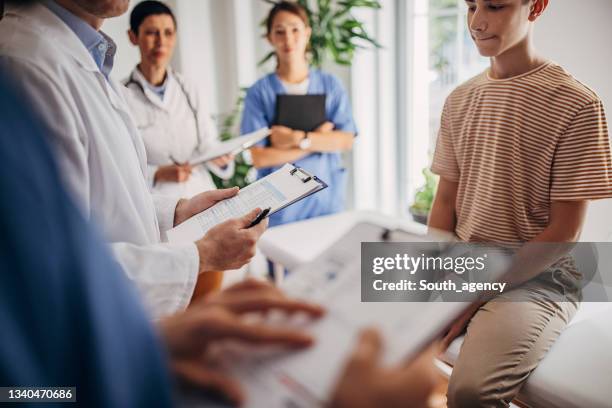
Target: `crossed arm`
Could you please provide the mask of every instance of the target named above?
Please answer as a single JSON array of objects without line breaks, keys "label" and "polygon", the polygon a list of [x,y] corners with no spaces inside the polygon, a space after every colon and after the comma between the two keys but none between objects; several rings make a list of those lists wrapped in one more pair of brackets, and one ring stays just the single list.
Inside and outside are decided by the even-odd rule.
[{"label": "crossed arm", "polygon": [[334,130],[334,125],[328,121],[314,131],[307,134],[310,141],[310,146],[306,149],[300,149],[299,144],[306,136],[305,132],[288,128],[283,126],[272,126],[270,139],[271,143],[271,147],[255,147],[251,148],[251,152],[254,164],[256,168],[260,168],[271,167],[298,160],[311,153],[318,152],[330,152],[351,150],[354,140],[354,134],[349,132]]}]

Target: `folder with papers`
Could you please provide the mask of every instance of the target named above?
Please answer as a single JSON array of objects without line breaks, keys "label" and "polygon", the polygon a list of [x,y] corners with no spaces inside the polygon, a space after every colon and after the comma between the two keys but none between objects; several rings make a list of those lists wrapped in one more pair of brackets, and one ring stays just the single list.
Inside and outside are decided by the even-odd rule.
[{"label": "folder with papers", "polygon": [[277,94],[275,124],[285,126],[294,129],[308,132],[313,131],[321,125],[327,120],[325,107],[326,101],[326,94],[293,95]]},{"label": "folder with papers", "polygon": [[220,223],[233,218],[241,217],[255,208],[270,208],[269,215],[274,213],[302,199],[327,187],[324,182],[300,168],[286,163],[283,167],[239,191],[237,195],[229,199],[220,202],[191,218],[167,232],[168,241],[172,243],[183,242],[193,242],[204,236],[209,229]]},{"label": "folder with papers", "polygon": [[237,154],[251,147],[261,140],[270,135],[270,130],[267,128],[263,128],[254,132],[240,136],[236,138],[225,141],[215,145],[207,149],[206,153],[194,158],[188,162],[192,165],[199,165],[224,155],[231,154]]}]

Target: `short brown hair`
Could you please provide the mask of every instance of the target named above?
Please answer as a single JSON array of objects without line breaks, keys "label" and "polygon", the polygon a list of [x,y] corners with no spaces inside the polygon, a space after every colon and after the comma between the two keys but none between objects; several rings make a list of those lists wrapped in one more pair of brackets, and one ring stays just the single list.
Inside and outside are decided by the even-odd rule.
[{"label": "short brown hair", "polygon": [[271,32],[274,19],[279,12],[284,11],[288,12],[297,16],[302,20],[304,24],[308,27],[310,26],[309,21],[308,15],[305,9],[299,4],[295,2],[289,1],[280,1],[274,5],[274,6],[270,11],[266,20],[267,34],[269,35]]}]

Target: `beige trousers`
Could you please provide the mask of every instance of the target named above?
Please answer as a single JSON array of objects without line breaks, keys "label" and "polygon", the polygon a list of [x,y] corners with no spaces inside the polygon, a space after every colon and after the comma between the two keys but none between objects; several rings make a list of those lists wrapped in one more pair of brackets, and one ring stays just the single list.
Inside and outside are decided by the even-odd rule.
[{"label": "beige trousers", "polygon": [[580,291],[576,289],[576,279],[571,273],[561,270],[552,270],[542,274],[537,278],[499,296],[482,306],[473,317],[467,327],[465,339],[451,376],[448,389],[448,407],[504,407],[508,406],[530,374],[537,366],[575,314],[581,297]]}]

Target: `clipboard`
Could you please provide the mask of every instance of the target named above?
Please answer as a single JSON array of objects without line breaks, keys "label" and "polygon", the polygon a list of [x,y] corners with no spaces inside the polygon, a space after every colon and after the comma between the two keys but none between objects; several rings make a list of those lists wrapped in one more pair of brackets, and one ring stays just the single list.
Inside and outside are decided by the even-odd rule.
[{"label": "clipboard", "polygon": [[235,155],[251,147],[268,136],[270,135],[270,129],[266,127],[251,133],[240,136],[220,143],[212,146],[205,153],[190,160],[189,163],[194,166],[199,165],[224,155],[231,154]]},{"label": "clipboard", "polygon": [[314,175],[303,169],[290,164],[286,164],[278,170],[240,190],[236,196],[222,201],[194,216],[167,232],[168,242],[173,243],[195,242],[203,236],[213,227],[218,224],[233,218],[240,218],[255,208],[270,209],[268,216],[328,187],[327,184]]},{"label": "clipboard", "polygon": [[[437,235],[433,243],[430,234],[424,235],[401,229],[390,230],[387,226],[373,222],[363,221],[356,224],[312,262],[293,270],[281,287],[288,296],[309,300],[326,306],[327,312],[322,318],[308,323],[300,322],[298,328],[306,330],[317,339],[313,347],[298,352],[282,350],[270,355],[251,350],[241,355],[232,354],[232,373],[241,383],[249,396],[249,403],[255,406],[287,406],[304,407],[329,405],[328,399],[354,345],[358,330],[369,325],[376,325],[382,333],[386,343],[383,361],[385,365],[411,361],[433,341],[443,335],[446,328],[472,304],[472,300],[464,302],[423,302],[414,300],[410,303],[394,302],[362,303],[360,294],[362,285],[360,252],[362,242],[409,242],[437,247],[434,253],[443,256],[453,250],[453,234]],[[415,248],[415,256],[422,252]],[[506,269],[500,269],[499,277]]]}]

